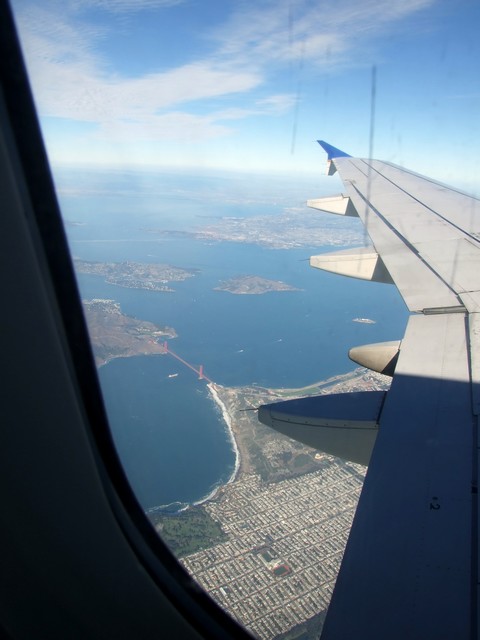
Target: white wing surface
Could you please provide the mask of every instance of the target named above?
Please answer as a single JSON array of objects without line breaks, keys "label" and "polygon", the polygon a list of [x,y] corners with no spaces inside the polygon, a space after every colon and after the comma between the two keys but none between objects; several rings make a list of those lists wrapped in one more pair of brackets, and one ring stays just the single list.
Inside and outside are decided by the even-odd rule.
[{"label": "white wing surface", "polygon": [[[389,638],[477,638],[478,538],[478,416],[480,405],[480,201],[389,163],[353,158],[322,141],[320,145],[328,152],[329,175],[338,170],[347,192],[338,197],[309,201],[311,207],[361,218],[374,247],[313,257],[311,265],[354,277],[395,283],[412,315],[398,350],[389,343],[358,348],[352,355],[358,362],[393,374],[392,386],[381,402],[366,391],[361,406],[369,406],[378,433],[372,445],[363,440],[359,449],[370,464],[322,635],[323,640]],[[260,408],[259,419],[295,438],[295,429],[310,429],[308,440],[320,449],[328,431],[326,450],[332,452],[332,415],[320,421],[321,408],[316,406],[315,425],[307,411],[296,411],[296,418],[287,420],[280,403]],[[350,414],[343,423],[343,441],[350,432],[359,440],[359,423]],[[340,413],[346,396],[338,395],[334,401]],[[334,438],[337,451],[352,449]]]}]

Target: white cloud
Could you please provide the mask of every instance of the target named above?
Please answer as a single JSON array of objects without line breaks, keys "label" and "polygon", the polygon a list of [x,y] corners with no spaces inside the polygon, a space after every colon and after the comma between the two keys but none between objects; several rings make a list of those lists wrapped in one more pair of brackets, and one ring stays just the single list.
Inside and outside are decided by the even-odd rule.
[{"label": "white cloud", "polygon": [[71,0],[60,6],[53,0],[42,5],[22,5],[18,12],[19,24],[35,96],[41,115],[97,124],[96,138],[110,137],[114,140],[174,139],[193,141],[230,134],[234,127],[223,123],[261,115],[280,115],[293,108],[297,101],[291,93],[269,93],[266,87],[270,74],[296,63],[331,70],[336,66],[357,65],[375,37],[382,36],[400,19],[428,6],[433,0],[365,0],[337,0],[333,3],[281,0],[237,4],[227,23],[203,36],[211,45],[211,53],[181,66],[136,77],[126,77],[114,69],[114,62],[99,55],[97,44],[108,37],[108,27],[88,21],[88,10],[93,8],[123,13],[145,9],[165,9],[184,0]]},{"label": "white cloud", "polygon": [[257,107],[265,112],[280,114],[290,110],[295,105],[297,100],[295,96],[291,94],[279,94],[270,96],[256,101]]},{"label": "white cloud", "polygon": [[136,12],[147,9],[151,9],[166,8],[184,3],[186,0],[71,0],[71,5],[75,6],[79,9],[99,8],[112,13]]},{"label": "white cloud", "polygon": [[187,65],[163,73],[151,74],[135,79],[125,79],[109,76],[84,64],[75,62],[59,64],[52,60],[44,60],[39,63],[34,61],[30,64],[36,97],[43,115],[93,122],[102,122],[114,120],[118,118],[144,118],[164,110],[174,108],[186,103],[227,95],[249,91],[260,84],[260,79],[257,74],[244,71],[232,72],[215,67],[207,62],[200,62]]},{"label": "white cloud", "polygon": [[74,28],[65,18],[54,18],[46,10],[35,7],[30,11],[20,15],[20,30],[35,97],[42,116],[57,117],[81,121],[102,123],[119,119],[147,119],[161,111],[175,109],[186,103],[247,92],[258,86],[262,80],[255,70],[235,69],[213,60],[200,60],[163,72],[148,74],[134,78],[126,78],[111,72],[109,63],[94,51],[93,42],[104,35],[103,30],[77,21]]},{"label": "white cloud", "polygon": [[141,119],[131,120],[123,119],[111,120],[103,122],[95,135],[96,139],[115,140],[133,140],[137,143],[145,141],[150,142],[157,142],[163,140],[176,140],[182,142],[197,142],[207,139],[215,138],[229,133],[230,129],[223,125],[219,124],[214,116],[204,116],[174,111],[161,115],[147,115]]},{"label": "white cloud", "polygon": [[330,67],[348,62],[352,65],[357,64],[359,55],[369,43],[367,39],[384,35],[403,18],[424,9],[433,4],[436,0],[336,0],[332,2],[313,2],[302,0],[292,3],[288,0],[265,0],[261,2],[254,1],[250,4],[244,4],[234,13],[229,22],[213,34],[223,55],[264,63],[283,63],[287,60],[304,59],[315,65]]},{"label": "white cloud", "polygon": [[289,95],[278,95],[254,102],[251,108],[232,108],[214,111],[206,115],[201,115],[179,111],[173,111],[163,114],[152,114],[147,112],[142,117],[109,119],[102,122],[95,136],[99,139],[112,140],[133,140],[137,142],[146,141],[152,142],[164,140],[176,140],[180,142],[198,142],[227,135],[233,131],[232,127],[223,124],[228,121],[238,121],[256,115],[282,114],[289,110],[295,99]]}]

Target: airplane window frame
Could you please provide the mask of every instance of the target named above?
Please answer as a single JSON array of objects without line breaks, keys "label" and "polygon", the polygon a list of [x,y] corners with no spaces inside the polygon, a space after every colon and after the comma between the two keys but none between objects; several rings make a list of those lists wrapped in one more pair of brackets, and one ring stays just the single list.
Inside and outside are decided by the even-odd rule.
[{"label": "airplane window frame", "polygon": [[60,321],[59,332],[77,391],[78,402],[83,412],[86,432],[106,496],[119,526],[140,563],[171,603],[198,632],[208,638],[251,638],[250,634],[239,625],[206,594],[180,564],[156,532],[141,508],[129,484],[115,449],[102,398],[86,324],[49,164],[42,137],[34,103],[12,13],[8,1],[0,0],[0,76],[5,112],[1,116],[0,126],[5,129],[11,152],[10,160],[18,187],[28,205],[23,208],[26,221],[42,271],[42,276],[51,292],[52,311]]}]

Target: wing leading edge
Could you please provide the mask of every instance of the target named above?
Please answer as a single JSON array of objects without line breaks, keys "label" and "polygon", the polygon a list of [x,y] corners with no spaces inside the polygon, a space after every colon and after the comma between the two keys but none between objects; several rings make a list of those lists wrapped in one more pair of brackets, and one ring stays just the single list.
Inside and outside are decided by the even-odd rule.
[{"label": "wing leading edge", "polygon": [[[338,214],[360,216],[372,242],[372,248],[327,254],[311,258],[312,266],[352,277],[395,283],[411,313],[403,341],[355,348],[351,355],[358,363],[393,374],[392,386],[380,403],[368,391],[362,405],[369,407],[377,430],[368,454],[369,468],[321,638],[477,638],[477,502],[478,414],[480,406],[480,202],[476,199],[391,164],[352,157],[320,140],[328,156],[328,175],[339,172],[347,194],[308,202],[309,206]],[[280,405],[263,407],[258,417],[271,427],[283,410]],[[357,439],[359,415],[348,413],[348,426]],[[316,441],[309,435],[310,443],[324,450],[322,429],[316,429]],[[347,396],[336,396],[332,402],[341,409]],[[281,431],[296,438],[294,424]],[[343,454],[355,459],[344,446]],[[314,417],[319,423],[319,406]]]}]

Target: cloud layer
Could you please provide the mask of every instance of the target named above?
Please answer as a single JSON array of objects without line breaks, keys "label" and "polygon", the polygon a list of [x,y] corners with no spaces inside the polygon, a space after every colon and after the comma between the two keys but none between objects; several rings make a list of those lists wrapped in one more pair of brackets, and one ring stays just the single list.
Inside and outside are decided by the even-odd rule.
[{"label": "cloud layer", "polygon": [[115,66],[115,60],[108,57],[106,44],[116,24],[106,19],[107,13],[124,15],[146,12],[147,18],[161,21],[162,12],[181,9],[181,0],[114,0],[74,0],[60,4],[52,0],[40,6],[36,4],[19,6],[17,16],[35,96],[42,117],[58,118],[96,125],[96,138],[106,136],[115,141],[172,139],[192,141],[227,135],[234,130],[235,122],[264,115],[279,116],[292,109],[296,102],[294,90],[303,66],[308,65],[309,74],[318,74],[368,63],[377,39],[383,37],[401,20],[432,4],[432,0],[389,0],[379,4],[377,0],[338,0],[334,3],[282,0],[238,3],[220,26],[202,26],[201,38],[209,51],[199,56],[185,42],[185,50],[190,57],[187,63],[131,76]]}]

